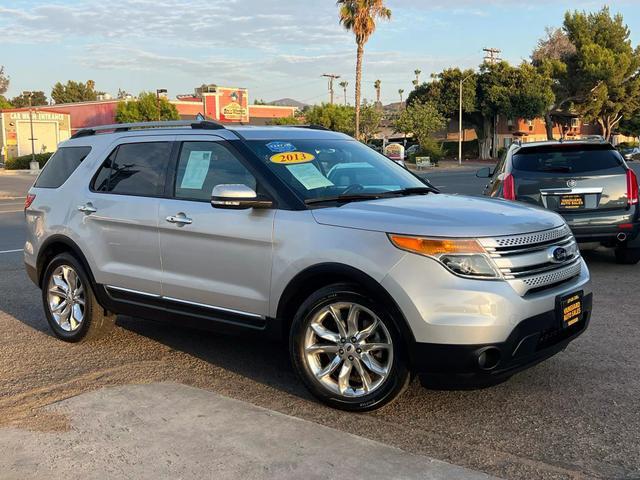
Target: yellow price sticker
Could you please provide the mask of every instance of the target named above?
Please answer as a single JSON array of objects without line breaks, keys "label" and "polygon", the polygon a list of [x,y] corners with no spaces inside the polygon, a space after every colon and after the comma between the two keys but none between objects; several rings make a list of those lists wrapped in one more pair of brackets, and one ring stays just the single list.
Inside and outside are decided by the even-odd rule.
[{"label": "yellow price sticker", "polygon": [[283,164],[293,164],[304,163],[309,162],[315,159],[315,156],[312,154],[304,152],[299,152],[295,151],[293,152],[289,152],[279,153],[274,155],[269,158],[272,163]]}]

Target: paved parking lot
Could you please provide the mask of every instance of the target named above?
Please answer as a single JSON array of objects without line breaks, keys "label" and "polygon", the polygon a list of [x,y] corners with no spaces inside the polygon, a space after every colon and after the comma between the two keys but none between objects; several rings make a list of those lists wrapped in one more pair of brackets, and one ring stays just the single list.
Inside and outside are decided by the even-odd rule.
[{"label": "paved parking lot", "polygon": [[[7,204],[20,200],[0,200],[0,253],[0,275],[0,427],[36,431],[66,431],[73,419],[73,410],[62,413],[41,407],[105,386],[171,381],[200,388],[397,447],[410,453],[426,455],[505,478],[640,478],[640,296],[638,290],[640,267],[616,266],[610,253],[603,251],[585,253],[593,277],[595,298],[594,313],[590,329],[564,352],[498,386],[478,391],[429,391],[414,382],[406,394],[389,407],[370,414],[356,415],[328,409],[314,401],[295,378],[283,344],[197,332],[121,316],[114,335],[91,345],[69,345],[58,341],[49,334],[41,308],[39,292],[24,274],[20,253],[10,252],[22,247],[22,214]],[[485,181],[474,178],[473,172],[456,170],[452,172],[431,171],[424,174],[445,192],[476,193]]]}]

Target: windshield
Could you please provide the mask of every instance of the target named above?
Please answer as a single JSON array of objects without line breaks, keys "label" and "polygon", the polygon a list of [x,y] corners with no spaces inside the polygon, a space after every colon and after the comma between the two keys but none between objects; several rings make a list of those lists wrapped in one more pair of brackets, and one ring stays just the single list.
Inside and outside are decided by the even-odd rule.
[{"label": "windshield", "polygon": [[349,195],[371,196],[410,189],[426,188],[425,184],[402,167],[359,142],[351,140],[311,140],[247,141],[248,145],[269,168],[299,194],[302,199],[310,203],[314,200]]}]

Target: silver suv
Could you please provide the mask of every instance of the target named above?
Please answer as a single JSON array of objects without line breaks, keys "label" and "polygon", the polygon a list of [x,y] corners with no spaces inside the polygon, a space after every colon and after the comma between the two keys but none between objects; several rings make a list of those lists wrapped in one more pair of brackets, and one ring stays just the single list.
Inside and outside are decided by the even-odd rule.
[{"label": "silver suv", "polygon": [[27,273],[41,289],[47,320],[56,336],[71,343],[101,336],[113,326],[116,314],[177,321],[182,325],[227,332],[246,331],[277,338],[288,338],[292,365],[313,395],[334,407],[359,411],[375,409],[399,396],[415,372],[426,385],[493,384],[564,349],[588,325],[592,301],[589,273],[568,227],[557,213],[502,200],[443,195],[405,169],[349,137],[317,127],[225,127],[212,122],[166,122],[162,124],[122,124],[82,130],[61,145],[30,190],[25,209],[28,234],[24,251]]}]

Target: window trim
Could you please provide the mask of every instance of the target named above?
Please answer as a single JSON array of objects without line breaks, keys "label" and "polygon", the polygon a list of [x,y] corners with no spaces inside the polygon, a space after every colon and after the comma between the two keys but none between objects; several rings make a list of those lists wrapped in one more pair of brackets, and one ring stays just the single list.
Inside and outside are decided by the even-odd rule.
[{"label": "window trim", "polygon": [[[173,159],[176,152],[176,141],[172,139],[168,140],[159,140],[154,139],[149,141],[125,142],[117,143],[109,152],[100,163],[89,183],[89,190],[93,193],[107,195],[113,195],[129,197],[154,198],[166,198],[167,175],[169,175]],[[124,145],[130,145],[147,144],[149,143],[163,143],[170,144],[169,159],[168,159],[164,174],[163,185],[160,189],[162,193],[148,195],[129,193],[122,193],[110,191],[95,190],[95,182],[107,159],[116,151],[116,160],[118,155],[117,151]],[[108,184],[110,184],[111,174],[110,171]]]},{"label": "window trim", "polygon": [[[259,178],[247,164],[248,162],[244,160],[240,153],[235,150],[223,139],[218,140],[214,138],[211,140],[185,140],[181,139],[176,141],[177,144],[175,161],[171,169],[168,174],[165,191],[169,198],[180,201],[189,201],[203,203],[210,203],[212,198],[204,199],[186,198],[177,196],[176,192],[178,168],[183,149],[185,143],[213,143],[220,144],[222,148],[226,148],[241,165],[246,169],[248,173],[252,175],[256,184],[256,194],[259,186],[263,187],[265,183],[261,183]],[[271,193],[269,193],[269,197],[273,200]],[[276,203],[274,199],[274,209]]]},{"label": "window trim", "polygon": [[[87,158],[91,153],[93,151],[93,147],[89,145],[78,145],[74,146],[66,146],[58,148],[47,161],[47,162],[38,176],[34,182],[33,186],[34,188],[51,189],[55,190],[62,187],[73,175]],[[76,168],[72,171],[62,183],[56,187],[40,186],[36,185],[42,176],[48,166],[50,161],[59,151],[63,149],[67,150],[72,149],[78,149],[80,148],[88,148],[89,150],[82,160],[80,162]]]}]

